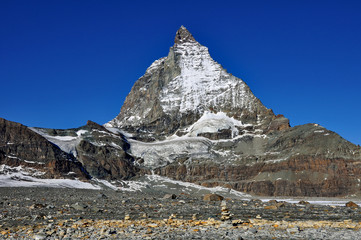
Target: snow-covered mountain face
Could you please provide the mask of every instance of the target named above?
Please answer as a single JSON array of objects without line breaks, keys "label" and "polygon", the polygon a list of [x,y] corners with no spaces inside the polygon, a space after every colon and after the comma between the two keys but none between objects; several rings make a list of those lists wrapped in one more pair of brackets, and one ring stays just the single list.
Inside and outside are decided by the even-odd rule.
[{"label": "snow-covered mountain face", "polygon": [[271,109],[267,109],[253,94],[245,82],[229,73],[218,63],[212,59],[206,47],[197,42],[187,29],[181,27],[176,34],[175,41],[167,56],[156,61],[149,67],[141,78],[137,80],[126,99],[119,115],[104,126],[118,128],[130,134],[127,137],[130,147],[130,153],[141,170],[183,181],[192,182],[208,186],[226,186],[242,191],[263,195],[324,196],[338,196],[359,192],[359,179],[354,177],[361,175],[361,168],[358,164],[361,160],[361,150],[338,135],[316,124],[309,124],[290,128],[288,119],[281,115],[275,116]]},{"label": "snow-covered mountain face", "polygon": [[143,136],[146,134],[150,135],[169,136],[193,124],[207,112],[217,113],[221,112],[240,121],[244,124],[251,124],[263,129],[267,128],[274,117],[272,111],[266,108],[253,94],[249,88],[242,80],[231,75],[218,63],[211,58],[207,48],[196,41],[186,28],[182,27],[177,31],[174,46],[170,48],[168,56],[155,61],[147,70],[145,74],[136,82],[117,117],[104,126],[111,127],[119,127],[133,133],[138,132],[140,128],[143,132]]}]

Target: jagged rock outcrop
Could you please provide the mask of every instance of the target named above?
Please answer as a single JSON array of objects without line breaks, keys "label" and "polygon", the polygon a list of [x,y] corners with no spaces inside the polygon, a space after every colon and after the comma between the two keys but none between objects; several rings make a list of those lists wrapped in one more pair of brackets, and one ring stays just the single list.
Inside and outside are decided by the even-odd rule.
[{"label": "jagged rock outcrop", "polygon": [[[88,131],[92,131],[92,137],[94,140],[89,139],[82,139],[76,147],[79,161],[81,161],[85,167],[86,170],[93,176],[101,179],[116,180],[125,180],[135,176],[138,170],[133,163],[134,161],[133,157],[126,152],[130,148],[129,144],[123,135],[119,133],[116,134],[109,131],[104,127],[92,122],[88,121],[87,126],[81,129],[88,129]],[[93,142],[96,138],[96,143]]]},{"label": "jagged rock outcrop", "polygon": [[130,147],[123,134],[116,130],[112,132],[100,125],[89,120],[86,125],[82,127],[74,129],[67,129],[63,130],[59,129],[50,129],[32,128],[32,130],[40,134],[50,141],[57,145],[66,152],[73,155],[84,167],[91,176],[98,179],[115,180],[125,180],[135,176],[138,171],[137,167],[135,166],[133,157],[128,154],[128,151]]},{"label": "jagged rock outcrop", "polygon": [[0,165],[8,168],[21,167],[18,169],[29,175],[39,178],[63,178],[80,179],[84,180],[93,178],[111,180],[126,180],[136,175],[139,170],[134,164],[134,159],[128,152],[130,145],[122,134],[116,130],[112,132],[97,123],[90,121],[83,127],[72,129],[55,129],[29,128],[18,123],[0,119]]},{"label": "jagged rock outcrop", "polygon": [[84,170],[81,163],[76,160],[73,156],[63,151],[57,146],[23,125],[0,118],[0,165],[4,165],[12,167],[21,167],[25,171],[29,171],[41,178],[73,178],[88,179],[89,177],[88,173]]}]

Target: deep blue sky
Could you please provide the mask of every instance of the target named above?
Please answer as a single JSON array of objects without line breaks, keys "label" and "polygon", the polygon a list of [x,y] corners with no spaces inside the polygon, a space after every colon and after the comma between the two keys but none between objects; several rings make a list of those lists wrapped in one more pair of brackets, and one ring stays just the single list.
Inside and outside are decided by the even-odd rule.
[{"label": "deep blue sky", "polygon": [[209,48],[211,56],[231,73],[245,81],[260,100],[277,114],[283,114],[289,119],[292,126],[308,123],[318,123],[356,144],[361,144],[361,1],[288,1],[267,0],[261,1],[168,1],[75,1],[0,0],[0,74],[1,86],[0,117],[26,125],[53,128],[70,128],[84,125],[88,119],[102,124],[114,118],[119,112],[125,98],[134,83],[154,60],[167,55],[177,30],[182,24],[193,34],[196,40]]}]

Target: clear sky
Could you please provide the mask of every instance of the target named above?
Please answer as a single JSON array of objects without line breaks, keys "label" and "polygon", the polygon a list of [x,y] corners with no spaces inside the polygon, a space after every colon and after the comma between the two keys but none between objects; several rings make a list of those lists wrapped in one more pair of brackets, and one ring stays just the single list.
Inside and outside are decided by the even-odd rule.
[{"label": "clear sky", "polygon": [[282,114],[289,118],[292,126],[308,123],[318,123],[356,144],[361,144],[361,0],[321,1],[289,1],[268,0],[260,1],[198,1],[194,0],[172,1],[134,1],[68,0],[56,1],[0,0],[0,117],[26,125],[53,128],[70,128],[82,126],[88,119],[102,124],[112,119],[118,114],[126,96],[135,82],[153,61],[167,55],[179,26],[184,25],[200,43],[208,47],[212,57],[231,73],[245,81],[266,107],[273,109],[276,114]]}]

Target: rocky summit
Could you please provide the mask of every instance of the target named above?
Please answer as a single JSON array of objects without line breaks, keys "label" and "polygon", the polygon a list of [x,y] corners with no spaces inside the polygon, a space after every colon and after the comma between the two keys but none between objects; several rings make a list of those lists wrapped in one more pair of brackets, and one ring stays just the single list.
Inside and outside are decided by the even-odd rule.
[{"label": "rocky summit", "polygon": [[57,129],[31,128],[0,118],[0,174],[11,176],[12,180],[26,175],[28,180],[32,178],[65,178],[89,181],[96,180],[105,184],[124,184],[123,180],[140,179],[145,175],[155,174],[175,180],[194,183],[207,187],[219,186],[256,195],[273,196],[309,196],[316,197],[359,196],[361,192],[361,148],[347,141],[337,134],[317,124],[308,124],[291,127],[288,119],[281,115],[276,115],[255,96],[245,82],[229,73],[209,55],[208,48],[200,44],[183,25],[176,33],[174,43],[167,56],[155,61],[135,83],[121,108],[119,115],[102,126],[89,120],[85,126],[74,129]]},{"label": "rocky summit", "polygon": [[251,128],[252,131],[267,132],[272,130],[285,129],[289,127],[288,120],[282,117],[276,117],[271,110],[267,109],[253,94],[247,85],[241,80],[231,75],[219,64],[212,59],[206,47],[197,42],[187,29],[182,26],[176,33],[174,46],[170,48],[168,56],[155,61],[146,71],[145,75],[136,82],[126,99],[119,115],[105,126],[117,127],[134,135],[135,139],[145,141],[163,140],[173,135],[181,136],[185,135],[193,137],[203,136],[207,138],[226,139],[237,137],[244,130]]}]

